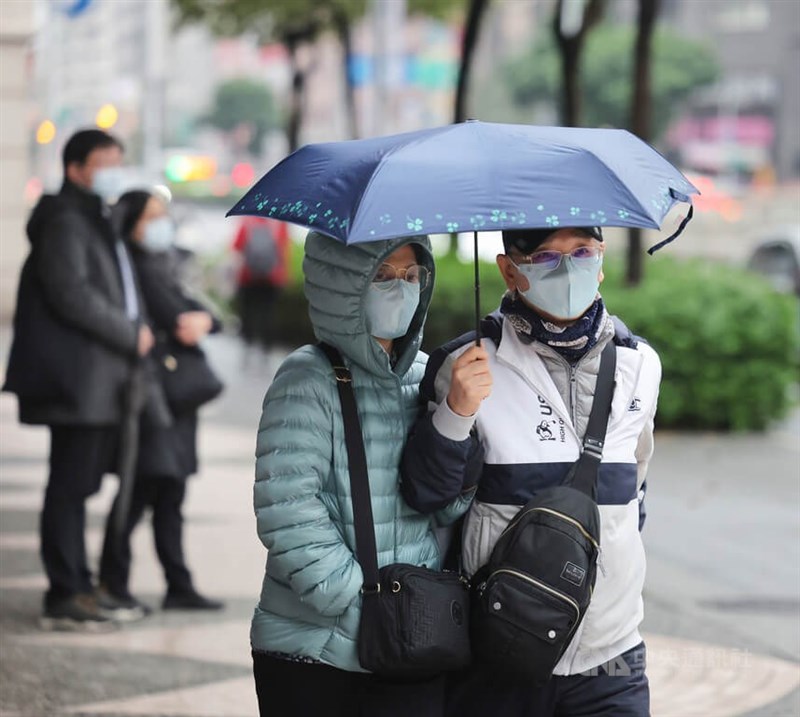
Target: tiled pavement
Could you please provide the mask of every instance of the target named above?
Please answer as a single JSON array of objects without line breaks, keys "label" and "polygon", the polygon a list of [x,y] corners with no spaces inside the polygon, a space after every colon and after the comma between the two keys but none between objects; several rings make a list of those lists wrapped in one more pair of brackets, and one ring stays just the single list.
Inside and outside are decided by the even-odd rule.
[{"label": "tiled pavement", "polygon": [[[0,717],[56,717],[63,715],[118,717],[251,717],[256,714],[248,644],[249,617],[260,586],[264,556],[255,535],[251,506],[253,431],[240,424],[205,421],[201,430],[202,475],[191,482],[187,506],[187,552],[199,589],[228,601],[227,609],[217,614],[184,614],[155,612],[150,618],[115,632],[101,635],[42,633],[36,626],[44,580],[38,560],[36,526],[45,471],[46,431],[17,425],[14,399],[0,396],[0,572]],[[800,685],[798,664],[751,652],[660,634],[646,635],[654,717],[729,717],[756,712],[760,715],[792,715],[785,708],[768,708]],[[164,588],[147,526],[142,524],[135,534],[132,589],[155,607]],[[98,556],[103,518],[114,492],[114,479],[108,477],[101,492],[90,501],[89,542],[92,557]]]}]

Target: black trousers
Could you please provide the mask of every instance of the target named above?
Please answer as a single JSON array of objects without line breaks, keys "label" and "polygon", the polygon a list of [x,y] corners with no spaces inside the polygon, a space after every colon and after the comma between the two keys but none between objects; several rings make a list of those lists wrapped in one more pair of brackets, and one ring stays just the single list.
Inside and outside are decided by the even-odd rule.
[{"label": "black trousers", "polygon": [[237,301],[240,314],[242,338],[249,344],[259,344],[266,348],[271,347],[274,341],[274,322],[272,314],[275,302],[280,293],[280,289],[270,284],[262,283],[241,286],[238,291]]},{"label": "black trousers", "polygon": [[444,713],[444,679],[440,677],[422,682],[407,683],[390,681],[369,673],[349,672],[326,665],[299,663],[276,658],[253,651],[254,673],[260,717],[442,717]]},{"label": "black trousers", "polygon": [[449,686],[447,717],[494,717],[500,714],[504,717],[650,717],[649,683],[645,673],[646,651],[644,643],[640,644],[588,673],[566,676],[554,676],[543,686],[535,687],[506,676],[494,675],[478,668],[450,678]]},{"label": "black trousers", "polygon": [[119,596],[129,596],[128,586],[132,557],[130,541],[132,533],[148,507],[152,508],[152,519],[154,538],[157,555],[163,568],[169,593],[182,593],[192,590],[191,575],[185,563],[183,551],[183,519],[182,510],[186,489],[186,480],[169,477],[138,475],[135,480],[126,528],[122,535],[116,535],[113,526],[119,509],[117,496],[107,520],[99,576],[100,582],[113,594]]},{"label": "black trousers", "polygon": [[119,429],[115,427],[51,426],[50,470],[40,522],[41,556],[50,587],[44,598],[47,606],[51,606],[76,594],[92,591],[91,572],[88,567],[85,543],[86,514],[85,501],[99,490],[104,473],[115,471]]}]

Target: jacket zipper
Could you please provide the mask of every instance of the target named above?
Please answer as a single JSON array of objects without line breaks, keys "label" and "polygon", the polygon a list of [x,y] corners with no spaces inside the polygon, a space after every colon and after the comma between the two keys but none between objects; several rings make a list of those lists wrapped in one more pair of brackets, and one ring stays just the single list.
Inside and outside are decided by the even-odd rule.
[{"label": "jacket zipper", "polygon": [[569,374],[570,410],[573,426],[575,427],[576,433],[578,424],[577,419],[577,367],[570,364],[569,367]]},{"label": "jacket zipper", "polygon": [[535,579],[524,573],[514,570],[506,568],[502,568],[492,572],[488,577],[486,583],[495,576],[501,573],[509,574],[530,583],[552,595],[562,602],[566,603],[572,607],[575,614],[576,624],[580,617],[580,609],[577,602],[567,595]]}]

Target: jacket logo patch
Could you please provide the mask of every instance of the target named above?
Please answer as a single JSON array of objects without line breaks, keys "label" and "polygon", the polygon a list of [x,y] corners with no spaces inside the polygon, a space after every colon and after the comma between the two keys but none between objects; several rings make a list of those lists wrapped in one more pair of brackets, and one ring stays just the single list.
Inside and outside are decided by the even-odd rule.
[{"label": "jacket logo patch", "polygon": [[568,561],[565,565],[560,576],[561,578],[574,585],[580,587],[583,583],[585,578],[586,572],[583,568]]},{"label": "jacket logo patch", "polygon": [[631,402],[628,408],[628,412],[641,412],[641,401],[638,397],[634,397]]},{"label": "jacket logo patch", "polygon": [[550,427],[549,423],[555,423],[555,421],[549,421],[543,420],[536,428],[536,432],[538,436],[540,441],[555,441],[556,439]]}]

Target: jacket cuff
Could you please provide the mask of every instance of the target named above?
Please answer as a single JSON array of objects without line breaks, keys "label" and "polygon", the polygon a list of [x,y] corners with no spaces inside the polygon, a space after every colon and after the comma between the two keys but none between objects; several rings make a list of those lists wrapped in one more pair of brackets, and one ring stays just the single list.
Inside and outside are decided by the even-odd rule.
[{"label": "jacket cuff", "polygon": [[462,416],[452,411],[444,398],[432,415],[432,423],[437,432],[444,437],[450,440],[459,442],[467,439],[469,435],[476,418],[477,413],[470,416]]}]

